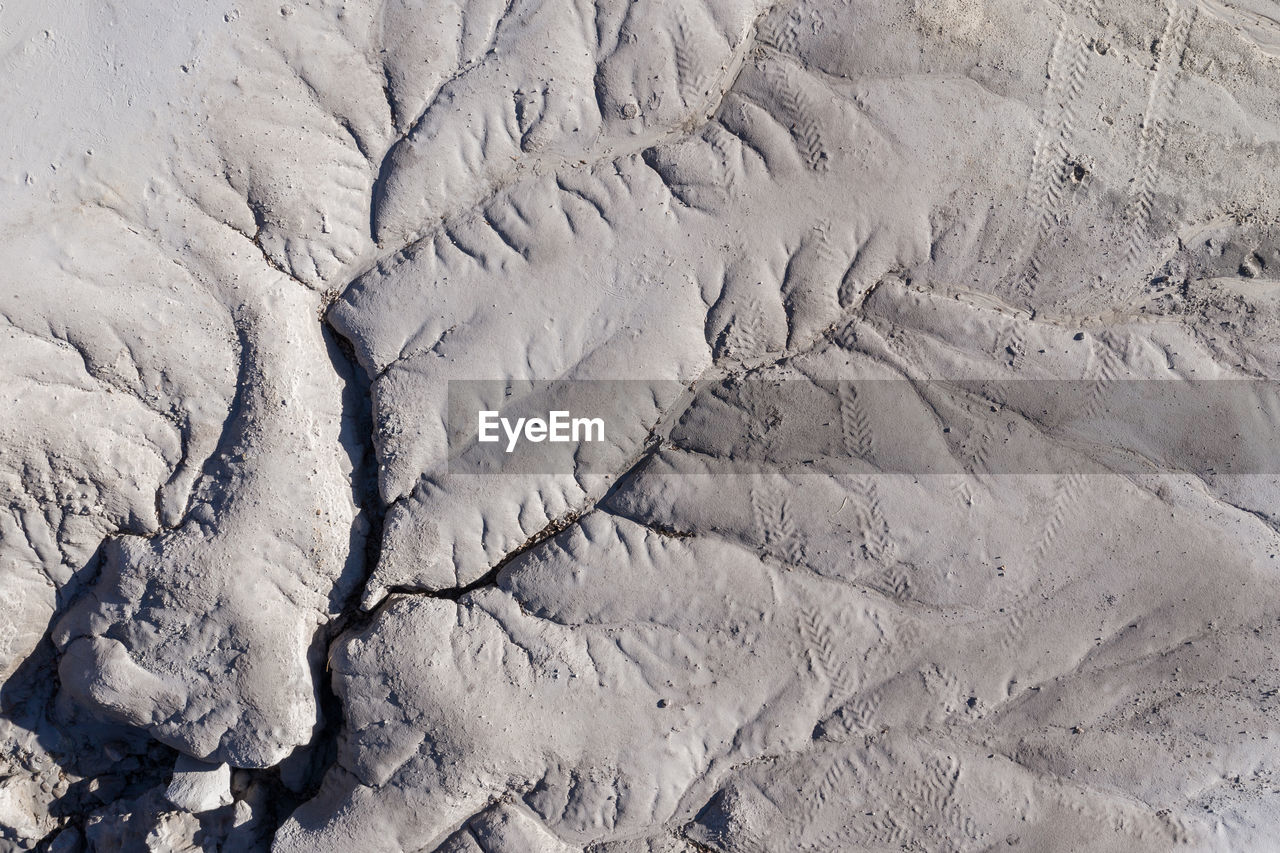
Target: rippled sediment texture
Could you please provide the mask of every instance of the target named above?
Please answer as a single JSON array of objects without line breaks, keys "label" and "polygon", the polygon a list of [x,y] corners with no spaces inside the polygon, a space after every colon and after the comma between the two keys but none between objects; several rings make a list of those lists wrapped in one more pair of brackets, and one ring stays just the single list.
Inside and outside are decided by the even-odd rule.
[{"label": "rippled sediment texture", "polygon": [[[68,850],[599,851],[1265,849],[1280,830],[1276,799],[1276,477],[1141,464],[1148,429],[1130,421],[1086,437],[1066,435],[1033,406],[944,389],[936,380],[1066,380],[1106,387],[1121,380],[1274,379],[1279,368],[1280,23],[1262,0],[1025,4],[1003,0],[746,2],[398,0],[162,9],[130,0],[80,7],[20,0],[0,13],[6,159],[0,167],[0,491],[0,847]],[[587,471],[496,476],[449,474],[448,381],[556,379],[651,381],[652,390]],[[777,447],[776,396],[680,394],[694,383],[740,389],[811,382],[812,416],[837,425],[841,463],[788,456],[749,472],[741,460]],[[898,431],[844,380],[908,380],[920,391]],[[991,461],[1011,441],[1053,460],[1054,474],[1010,474]],[[914,476],[902,460],[913,453],[954,461],[955,473]],[[1115,447],[1137,455],[1121,472],[1097,473]]]}]

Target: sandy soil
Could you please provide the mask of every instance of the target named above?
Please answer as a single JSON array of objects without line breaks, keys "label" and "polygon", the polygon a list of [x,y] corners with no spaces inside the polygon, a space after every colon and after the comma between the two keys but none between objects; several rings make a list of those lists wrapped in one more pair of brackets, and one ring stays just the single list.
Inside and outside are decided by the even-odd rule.
[{"label": "sandy soil", "polygon": [[[1280,309],[1280,11],[1269,0],[782,0],[465,0],[288,0],[282,4],[0,1],[0,713],[0,851],[375,851],[671,853],[804,850],[1267,851],[1280,835],[1278,556]],[[484,455],[473,430],[478,406],[523,416],[564,407],[608,421],[603,442]]]}]

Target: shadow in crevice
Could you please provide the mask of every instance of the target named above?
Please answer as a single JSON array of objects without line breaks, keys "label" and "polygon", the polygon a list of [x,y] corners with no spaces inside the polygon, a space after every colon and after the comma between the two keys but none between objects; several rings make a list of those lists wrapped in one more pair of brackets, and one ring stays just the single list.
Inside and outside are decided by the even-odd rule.
[{"label": "shadow in crevice", "polygon": [[278,826],[301,805],[318,794],[329,771],[337,761],[344,720],[342,703],[334,688],[329,662],[331,646],[349,629],[362,623],[366,616],[358,607],[365,584],[380,556],[385,510],[378,496],[377,455],[373,440],[372,382],[359,363],[350,343],[324,321],[322,331],[331,365],[342,384],[342,417],[339,441],[352,469],[352,499],[357,511],[350,534],[347,561],[329,596],[329,606],[338,616],[318,627],[312,636],[308,656],[314,676],[319,717],[310,742],[297,748],[275,768],[253,772],[272,779],[277,793],[272,802],[274,824]]},{"label": "shadow in crevice", "polygon": [[342,384],[341,402],[342,408],[339,441],[352,469],[352,500],[357,510],[350,536],[346,563],[330,594],[330,609],[345,615],[351,610],[379,557],[385,511],[378,496],[377,455],[373,440],[372,382],[358,363],[351,344],[324,321],[322,331],[331,365]]}]

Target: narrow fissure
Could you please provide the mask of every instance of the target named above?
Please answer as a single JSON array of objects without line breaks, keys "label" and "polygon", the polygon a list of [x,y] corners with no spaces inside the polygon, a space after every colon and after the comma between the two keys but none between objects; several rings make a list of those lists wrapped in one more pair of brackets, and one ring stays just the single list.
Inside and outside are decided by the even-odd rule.
[{"label": "narrow fissure", "polygon": [[[644,448],[601,496],[590,504],[554,519],[520,545],[505,555],[490,569],[477,579],[467,584],[439,590],[427,590],[410,586],[392,586],[387,589],[387,598],[396,595],[414,595],[456,601],[470,593],[496,584],[501,572],[519,558],[581,522],[586,517],[597,511],[607,511],[602,508],[621,485],[630,479],[641,466],[659,450],[661,443],[652,432]],[[658,530],[665,535],[682,538],[692,535]],[[379,611],[378,607],[369,616]]]},{"label": "narrow fissure", "polygon": [[477,579],[465,585],[439,590],[425,590],[415,587],[392,586],[387,589],[388,595],[401,594],[417,595],[455,601],[472,592],[490,586],[495,585],[500,574],[507,566],[521,556],[575,525],[584,517],[596,509],[594,505],[581,510],[577,510],[553,520],[519,546],[504,556],[490,569]]},{"label": "narrow fissure", "polygon": [[267,792],[269,813],[264,819],[259,838],[268,846],[278,830],[299,806],[317,794],[327,773],[338,760],[339,739],[345,724],[342,704],[336,690],[328,663],[333,644],[350,629],[359,628],[369,617],[359,609],[362,592],[379,559],[386,508],[378,497],[376,449],[373,444],[372,382],[358,362],[352,344],[333,327],[322,312],[320,320],[334,370],[342,380],[342,421],[339,440],[350,461],[352,497],[356,510],[351,537],[352,546],[346,569],[345,595],[332,602],[338,615],[317,629],[311,652],[319,722],[311,740],[274,767],[242,772],[241,792],[255,784]]},{"label": "narrow fissure", "polygon": [[359,605],[363,591],[380,558],[386,508],[378,496],[377,455],[373,440],[372,382],[359,363],[353,345],[323,315],[321,319],[324,336],[331,344],[330,355],[344,384],[342,399],[344,418],[341,428],[342,442],[352,465],[352,496],[356,509],[352,538],[354,547],[348,559],[358,574],[339,606],[339,614],[320,630],[317,676],[317,696],[322,723],[308,749],[313,751],[312,769],[305,787],[307,798],[317,790],[326,772],[336,759],[337,739],[343,724],[342,706],[332,682],[328,661],[333,645],[362,615]]}]

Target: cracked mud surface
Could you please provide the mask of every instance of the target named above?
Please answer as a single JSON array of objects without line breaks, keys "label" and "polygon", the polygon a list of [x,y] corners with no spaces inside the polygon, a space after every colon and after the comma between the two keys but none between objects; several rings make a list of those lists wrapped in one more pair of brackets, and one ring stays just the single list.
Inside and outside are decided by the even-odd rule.
[{"label": "cracked mud surface", "polygon": [[[1269,850],[1280,835],[1277,474],[1266,450],[1280,408],[1265,388],[1280,370],[1280,15],[1266,0],[667,1],[509,0],[154,4],[0,3],[5,157],[0,168],[0,850],[450,851]],[[465,379],[505,382],[501,407],[539,404],[538,382],[628,382],[602,447],[517,474],[462,475],[451,439],[450,387]],[[1235,420],[1140,407],[1142,418],[1109,418],[1114,390],[1195,379],[1240,389]],[[889,382],[899,402],[886,407],[863,382]],[[1222,464],[1221,448],[1239,446],[1252,468]],[[1026,388],[1067,387],[1050,400]]]}]

